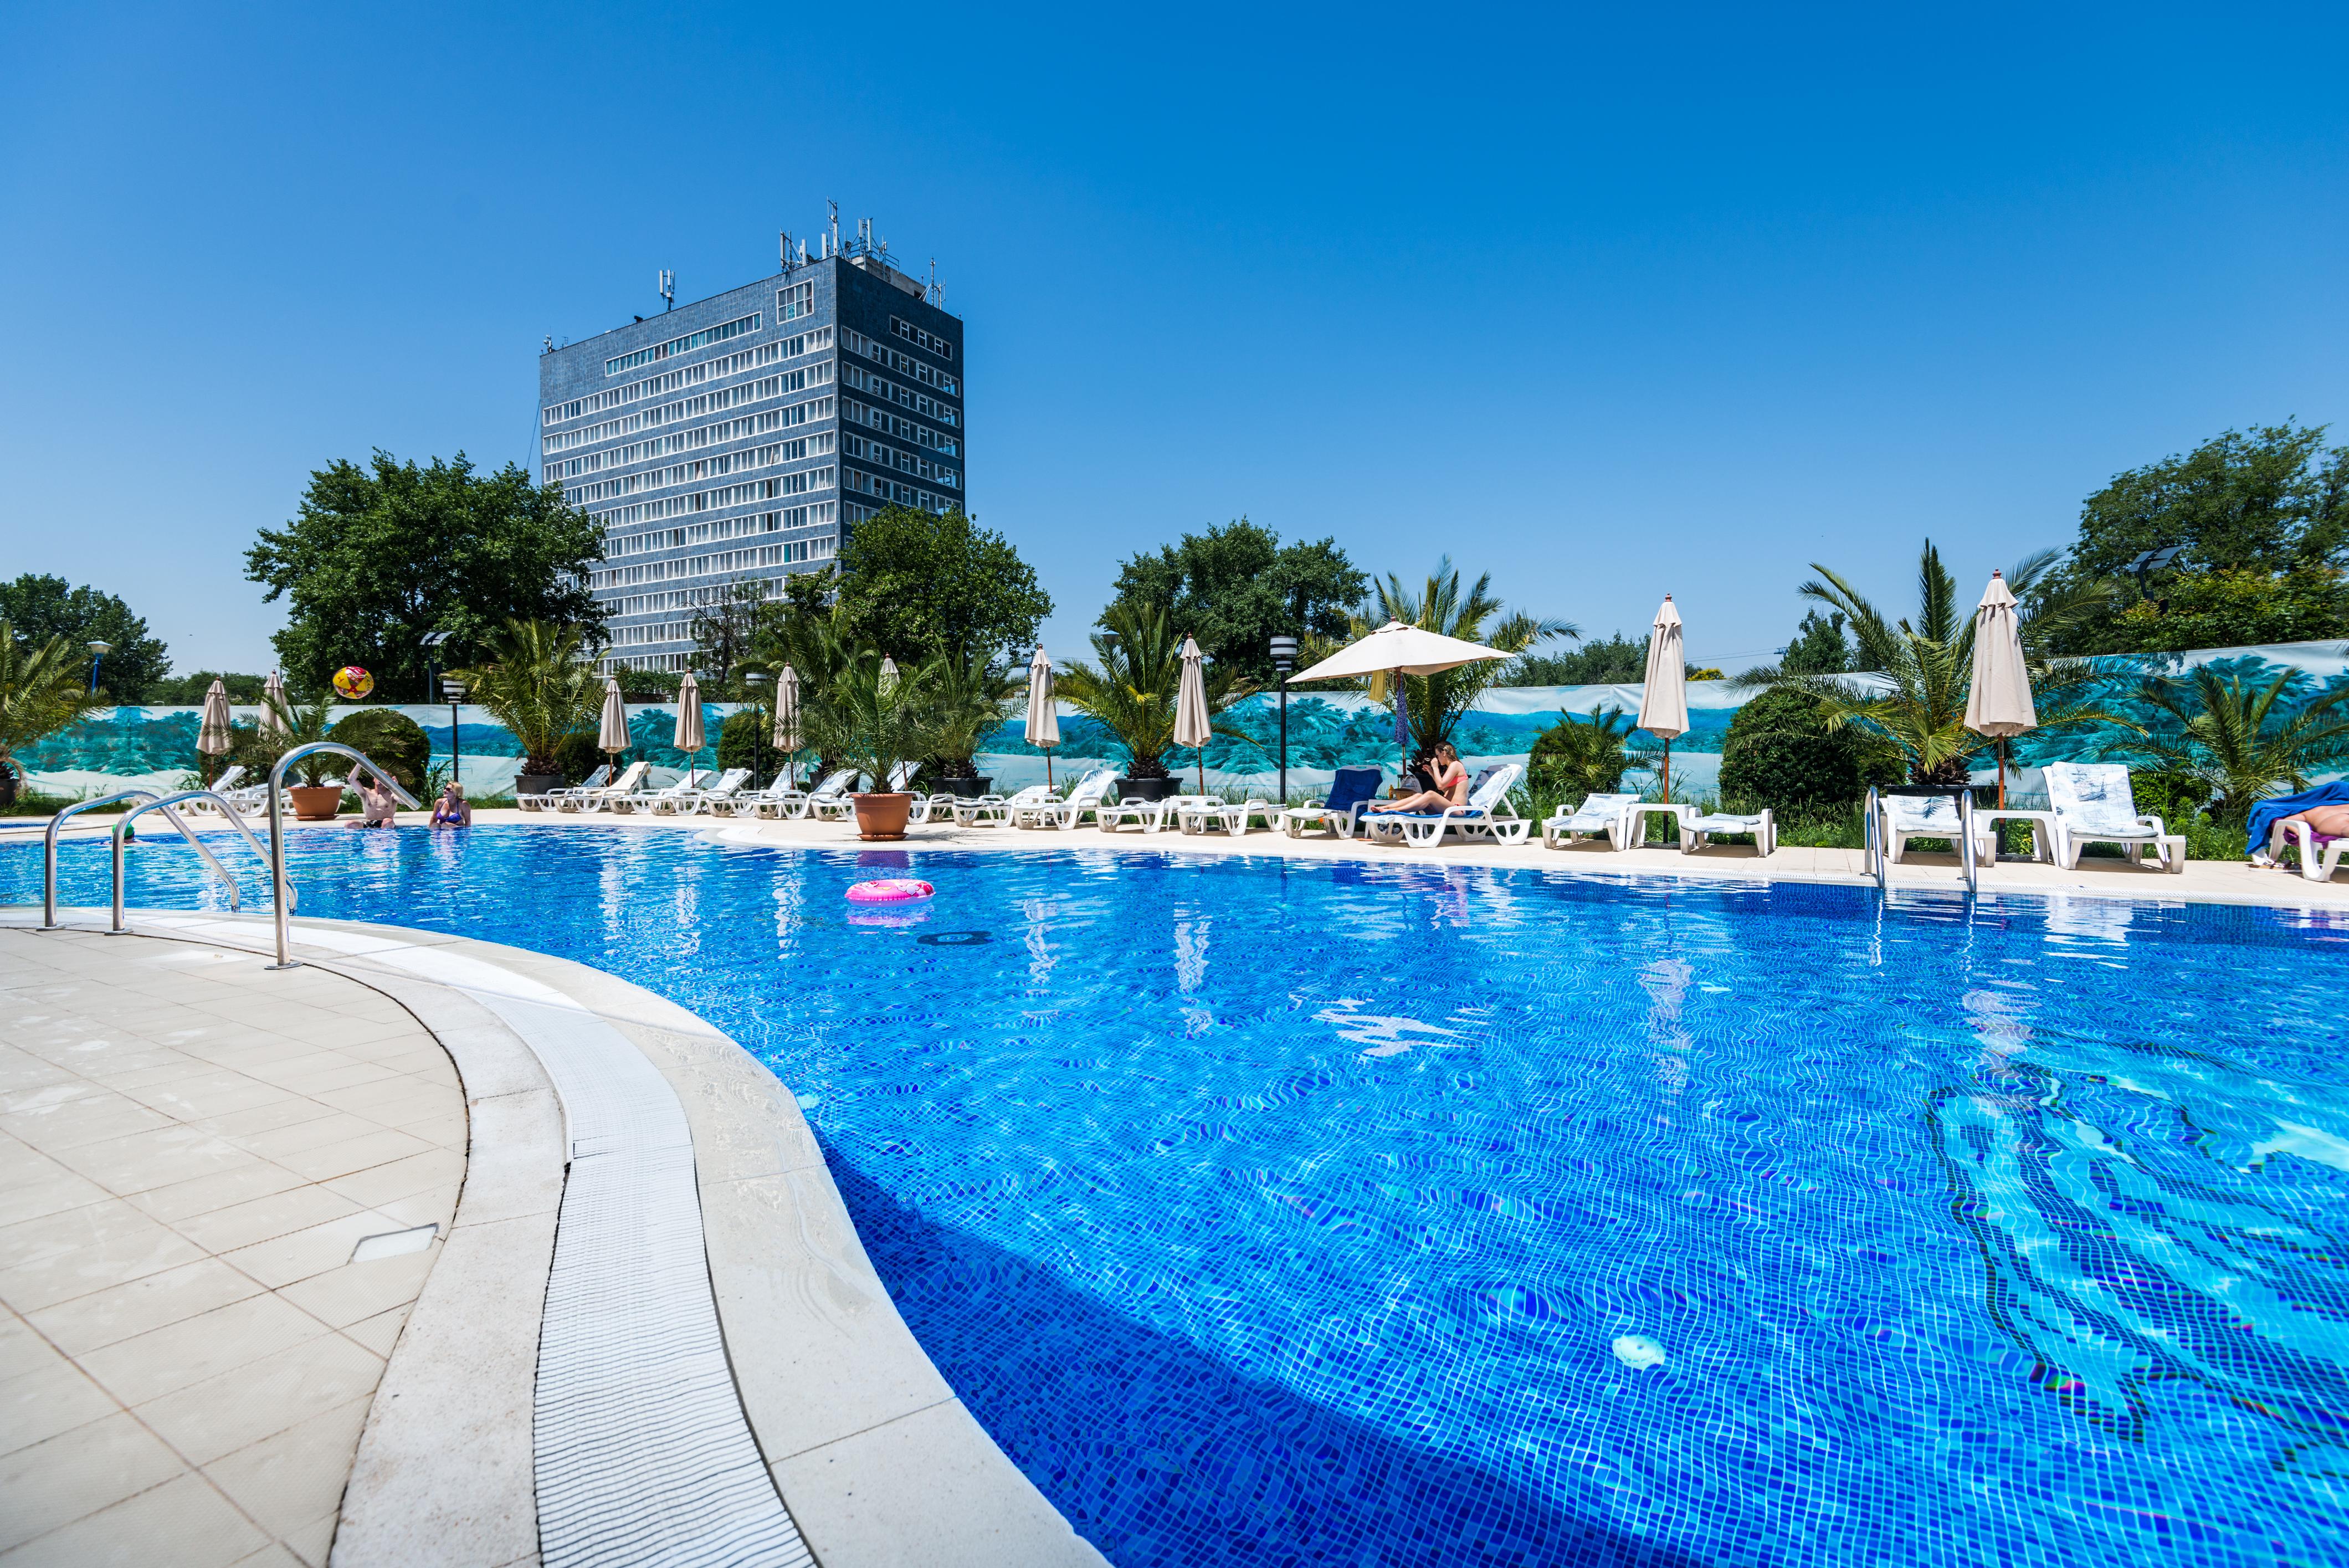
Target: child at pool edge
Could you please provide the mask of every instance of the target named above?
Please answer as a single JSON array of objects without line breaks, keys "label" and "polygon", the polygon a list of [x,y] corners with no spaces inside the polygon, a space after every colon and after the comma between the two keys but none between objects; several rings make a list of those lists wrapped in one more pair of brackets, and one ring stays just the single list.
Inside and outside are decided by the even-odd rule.
[{"label": "child at pool edge", "polygon": [[452,780],[445,784],[442,794],[435,802],[430,826],[440,827],[444,826],[460,828],[471,827],[471,809],[460,784]]}]

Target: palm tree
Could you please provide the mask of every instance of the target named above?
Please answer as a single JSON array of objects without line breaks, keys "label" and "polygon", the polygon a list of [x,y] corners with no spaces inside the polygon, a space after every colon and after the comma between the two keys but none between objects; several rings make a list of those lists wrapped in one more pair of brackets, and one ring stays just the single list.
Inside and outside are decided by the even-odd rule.
[{"label": "palm tree", "polygon": [[2138,688],[2138,698],[2178,723],[2178,733],[2155,733],[2147,743],[2165,770],[2193,778],[2211,793],[2213,818],[2229,826],[2243,824],[2255,803],[2282,784],[2296,790],[2307,787],[2310,774],[2349,757],[2349,682],[2292,709],[2288,701],[2304,677],[2288,669],[2263,684],[2254,684],[2239,670],[2224,672],[2204,665],[2182,678],[2148,676]]},{"label": "palm tree", "polygon": [[936,748],[943,778],[976,778],[974,757],[979,743],[1009,716],[1023,685],[981,652],[971,651],[957,655],[950,653],[939,659],[934,696],[941,726]]},{"label": "palm tree", "polygon": [[[1059,678],[1055,693],[1114,732],[1130,752],[1129,776],[1137,780],[1169,777],[1162,755],[1173,746],[1183,639],[1174,634],[1164,609],[1117,601],[1102,614],[1102,630],[1091,638],[1099,664],[1075,664]],[[1224,665],[1209,664],[1203,674],[1209,715],[1221,712],[1252,690]]]},{"label": "palm tree", "polygon": [[561,772],[554,750],[561,738],[595,722],[604,685],[593,663],[583,657],[584,630],[546,621],[512,619],[486,641],[487,660],[472,670],[456,672],[468,685],[471,701],[484,708],[512,734],[525,753],[523,773],[549,776]]},{"label": "palm tree", "polygon": [[902,764],[933,753],[942,723],[936,695],[941,675],[936,661],[899,672],[874,649],[862,649],[806,701],[802,716],[806,736],[828,763],[855,769],[870,776],[874,792],[889,792],[892,777]]},{"label": "palm tree", "polygon": [[[1930,538],[1923,545],[1919,565],[1919,610],[1914,619],[1891,620],[1835,571],[1813,562],[1817,577],[1798,590],[1844,617],[1857,646],[1857,665],[1880,684],[1866,684],[1845,675],[1797,673],[1770,665],[1749,670],[1732,683],[1744,689],[1772,688],[1802,691],[1817,699],[1830,731],[1854,723],[1892,743],[1904,756],[1913,784],[1948,786],[1964,784],[1975,758],[1993,742],[1963,726],[1973,657],[1974,621]],[[2056,659],[2044,651],[2058,630],[2089,608],[2083,598],[2050,597],[2041,583],[2060,555],[2048,550],[2025,558],[2008,575],[2009,589],[2033,605],[2018,624],[2043,731],[2121,721],[2085,706],[2085,689],[2095,675],[2085,660]]]},{"label": "palm tree", "polygon": [[19,789],[14,753],[75,723],[88,713],[108,704],[106,700],[85,687],[78,653],[71,649],[64,635],[55,635],[37,649],[17,639],[8,621],[0,618],[0,806],[13,805]]},{"label": "palm tree", "polygon": [[[1484,574],[1464,591],[1459,570],[1446,555],[1417,592],[1408,589],[1394,573],[1374,585],[1372,599],[1351,615],[1348,640],[1360,639],[1391,620],[1489,647],[1504,654],[1518,655],[1547,638],[1579,638],[1578,628],[1570,623],[1508,610],[1490,591],[1490,573]],[[1501,675],[1506,660],[1485,660],[1433,675],[1402,677],[1413,741],[1422,752],[1449,739],[1462,717]],[[1390,672],[1350,683],[1390,707],[1396,699]],[[1309,665],[1337,649],[1315,639],[1303,659]]]},{"label": "palm tree", "polygon": [[1586,718],[1561,710],[1561,722],[1538,735],[1534,743],[1530,765],[1534,788],[1584,794],[1610,793],[1619,789],[1624,772],[1651,765],[1632,755],[1626,745],[1634,729],[1633,720],[1619,708],[1609,704]]}]

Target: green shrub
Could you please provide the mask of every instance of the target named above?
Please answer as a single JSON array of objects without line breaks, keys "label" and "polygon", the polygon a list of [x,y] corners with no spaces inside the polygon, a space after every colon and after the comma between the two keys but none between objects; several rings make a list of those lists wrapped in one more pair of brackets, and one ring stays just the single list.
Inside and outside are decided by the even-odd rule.
[{"label": "green shrub", "polygon": [[604,765],[611,759],[597,748],[597,732],[594,731],[575,731],[559,737],[554,745],[554,754],[561,775],[566,784],[576,784],[599,766]]},{"label": "green shrub", "polygon": [[389,772],[407,791],[422,800],[429,750],[426,734],[418,724],[390,707],[363,707],[335,722],[329,733],[332,739],[359,751]]},{"label": "green shrub", "polygon": [[1635,764],[1626,744],[1634,724],[1619,708],[1606,705],[1586,719],[1563,711],[1560,722],[1543,731],[1535,739],[1528,760],[1528,784],[1535,794],[1578,800],[1590,794],[1614,793],[1619,789],[1623,774]]},{"label": "green shrub", "polygon": [[1899,763],[1856,726],[1829,732],[1817,699],[1793,690],[1764,691],[1737,711],[1724,740],[1720,781],[1722,796],[1740,808],[1769,807],[1778,814],[1830,816],[1862,796],[1869,784],[1891,784],[1904,777]]},{"label": "green shrub", "polygon": [[761,746],[770,739],[770,722],[764,711],[747,708],[725,718],[717,742],[717,765],[721,771],[735,768],[751,769],[759,776],[771,771],[778,761],[769,746],[762,754]]}]

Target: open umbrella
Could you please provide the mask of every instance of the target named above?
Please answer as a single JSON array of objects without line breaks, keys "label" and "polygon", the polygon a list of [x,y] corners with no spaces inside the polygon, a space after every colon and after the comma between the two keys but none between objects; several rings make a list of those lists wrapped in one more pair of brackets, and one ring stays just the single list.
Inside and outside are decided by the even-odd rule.
[{"label": "open umbrella", "polygon": [[[785,663],[777,678],[776,704],[771,742],[774,749],[786,754],[794,753],[802,746],[799,680],[793,668]],[[787,762],[792,772],[792,780],[795,784],[795,762]]]},{"label": "open umbrella", "polygon": [[1200,791],[1204,795],[1204,751],[1212,732],[1204,684],[1204,655],[1195,641],[1187,633],[1180,651],[1181,665],[1174,733],[1175,744],[1197,749]]},{"label": "open umbrella", "polygon": [[630,743],[625,701],[616,676],[608,679],[599,721],[598,749],[616,758],[616,753],[626,751]]},{"label": "open umbrella", "polygon": [[1645,668],[1639,726],[1663,739],[1662,798],[1669,803],[1671,798],[1670,778],[1670,745],[1671,739],[1688,731],[1684,649],[1682,622],[1670,596],[1666,596],[1653,621]]},{"label": "open umbrella", "polygon": [[1043,752],[1047,759],[1048,792],[1051,787],[1051,753],[1061,741],[1053,691],[1053,669],[1045,649],[1040,644],[1030,662],[1025,735],[1027,742]]},{"label": "open umbrella", "polygon": [[681,680],[678,699],[678,707],[673,734],[673,744],[689,756],[688,787],[698,782],[698,753],[706,741],[703,715],[696,677],[688,671]]},{"label": "open umbrella", "polygon": [[2015,610],[2016,601],[2000,572],[1994,571],[1977,610],[1971,683],[1963,722],[1966,727],[1998,741],[2000,810],[2005,807],[2006,739],[2036,726],[2037,721]]},{"label": "open umbrella", "polygon": [[1408,702],[1400,677],[1404,674],[1429,675],[1481,660],[1502,660],[1511,656],[1485,646],[1392,620],[1310,668],[1287,678],[1285,683],[1343,677],[1361,677],[1387,673],[1393,676],[1397,713],[1396,735],[1399,746],[1408,749]]},{"label": "open umbrella", "polygon": [[216,757],[229,752],[233,742],[230,702],[222,680],[215,679],[207,691],[202,703],[197,748],[203,755]]},{"label": "open umbrella", "polygon": [[265,738],[279,736],[287,732],[283,714],[286,701],[281,672],[274,670],[264,684],[262,708],[258,726],[260,734]]}]

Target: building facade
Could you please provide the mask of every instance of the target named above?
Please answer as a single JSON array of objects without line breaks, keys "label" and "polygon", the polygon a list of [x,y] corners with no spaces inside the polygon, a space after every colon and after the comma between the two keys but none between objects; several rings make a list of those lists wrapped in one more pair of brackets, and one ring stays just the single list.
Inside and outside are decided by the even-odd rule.
[{"label": "building facade", "polygon": [[693,649],[689,629],[696,609],[747,578],[777,597],[789,573],[826,567],[856,522],[890,504],[967,511],[962,322],[936,304],[933,290],[890,265],[864,239],[810,259],[803,252],[774,276],[542,354],[542,477],[603,524],[606,560],[591,575],[594,595],[611,610],[605,667],[683,670]]}]

